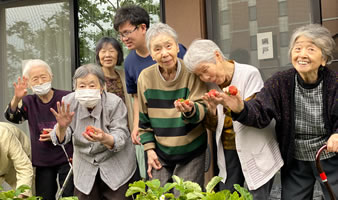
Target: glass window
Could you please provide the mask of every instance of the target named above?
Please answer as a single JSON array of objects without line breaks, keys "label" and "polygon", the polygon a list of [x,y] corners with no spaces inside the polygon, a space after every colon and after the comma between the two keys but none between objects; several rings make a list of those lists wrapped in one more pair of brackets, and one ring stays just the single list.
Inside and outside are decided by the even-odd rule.
[{"label": "glass window", "polygon": [[[29,59],[41,59],[47,62],[52,69],[54,77],[52,87],[59,89],[71,90],[71,79],[72,75],[71,58],[71,44],[70,40],[71,36],[70,29],[70,8],[69,1],[60,1],[56,3],[49,3],[46,1],[40,5],[32,5],[32,1],[25,0],[20,2],[16,1],[10,5],[4,4],[0,5],[0,35],[1,47],[0,54],[3,59],[1,59],[1,95],[0,100],[2,113],[14,95],[13,82],[17,81],[17,77],[22,76],[22,70],[23,64]],[[24,126],[22,127],[28,134],[28,129]],[[1,113],[1,120],[6,121]],[[15,6],[20,4],[20,8]]]},{"label": "glass window", "polygon": [[[262,74],[263,78],[267,79],[275,72],[283,70],[291,67],[287,54],[289,38],[295,28],[310,23],[314,20],[311,15],[312,10],[311,5],[312,0],[301,0],[297,1],[287,0],[272,1],[266,0],[244,0],[240,1],[228,0],[210,0],[206,1],[210,6],[210,13],[206,16],[211,16],[211,20],[209,19],[212,23],[209,39],[211,39],[217,43],[223,51],[224,55],[230,58],[240,59],[237,62],[246,62],[258,68]],[[273,57],[264,59],[258,58],[259,47],[257,44],[257,34],[272,32]],[[241,56],[235,56],[240,52]],[[227,22],[225,26],[223,22]]]},{"label": "glass window", "polygon": [[[79,10],[78,14],[79,22],[79,47],[80,64],[92,63],[96,63],[95,56],[95,47],[96,43],[100,38],[104,36],[108,36],[119,39],[117,32],[114,30],[113,23],[114,25],[113,19],[117,9],[125,5],[137,4],[147,10],[150,15],[151,23],[160,22],[160,0],[150,0],[146,1],[128,0],[113,1],[107,0],[78,0]],[[127,55],[127,49],[122,45],[124,49],[125,55]]]}]

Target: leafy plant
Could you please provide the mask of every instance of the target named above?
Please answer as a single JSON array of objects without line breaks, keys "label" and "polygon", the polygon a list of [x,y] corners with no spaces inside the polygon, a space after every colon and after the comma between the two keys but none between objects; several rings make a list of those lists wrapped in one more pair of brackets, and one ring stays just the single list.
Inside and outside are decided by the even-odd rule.
[{"label": "leafy plant", "polygon": [[[30,190],[30,187],[26,185],[22,185],[15,190],[3,191],[3,189],[4,188],[0,187],[0,200],[42,200],[43,198],[41,197],[33,196],[25,198],[21,198],[20,195],[24,193],[26,190]],[[65,198],[61,198],[61,200],[78,200],[78,198],[76,197],[63,197]]]},{"label": "leafy plant", "polygon": [[[223,179],[217,176],[213,177],[209,182],[206,187],[206,192],[202,191],[202,189],[199,184],[191,181],[185,181],[181,178],[174,175],[172,178],[174,182],[165,184],[162,188],[160,185],[160,181],[157,179],[146,181],[141,180],[130,184],[126,194],[127,197],[132,195],[136,195],[136,200],[252,200],[253,198],[251,194],[244,188],[237,184],[233,185],[236,190],[238,190],[232,193],[228,190],[224,190],[217,192],[214,191],[214,187]],[[179,196],[176,198],[172,192],[174,188],[179,192]]]}]

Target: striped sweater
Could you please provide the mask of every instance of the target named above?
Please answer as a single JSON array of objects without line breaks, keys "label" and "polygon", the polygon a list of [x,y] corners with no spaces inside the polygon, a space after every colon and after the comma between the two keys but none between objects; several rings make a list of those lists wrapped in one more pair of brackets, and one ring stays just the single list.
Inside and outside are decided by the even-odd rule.
[{"label": "striped sweater", "polygon": [[[201,124],[206,112],[206,107],[201,98],[207,91],[206,85],[195,75],[187,71],[182,60],[178,60],[181,64],[181,69],[178,68],[179,75],[172,81],[166,81],[161,77],[158,64],[155,64],[143,70],[140,75],[138,81],[139,112],[139,129],[141,140],[145,150],[154,149],[158,156],[165,161],[175,164],[189,161],[204,152],[207,144],[207,136],[205,127]],[[175,108],[174,101],[180,98],[188,99],[194,102],[194,108],[192,113],[188,117],[179,112]]]}]

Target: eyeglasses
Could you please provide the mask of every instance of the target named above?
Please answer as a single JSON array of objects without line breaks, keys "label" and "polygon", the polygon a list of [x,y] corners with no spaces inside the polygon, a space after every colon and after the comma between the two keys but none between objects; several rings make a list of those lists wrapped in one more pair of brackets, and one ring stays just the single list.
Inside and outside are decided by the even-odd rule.
[{"label": "eyeglasses", "polygon": [[119,33],[119,36],[120,38],[127,37],[132,33],[137,30],[137,28],[140,26],[136,26],[133,30],[129,31],[124,31],[123,33]]}]

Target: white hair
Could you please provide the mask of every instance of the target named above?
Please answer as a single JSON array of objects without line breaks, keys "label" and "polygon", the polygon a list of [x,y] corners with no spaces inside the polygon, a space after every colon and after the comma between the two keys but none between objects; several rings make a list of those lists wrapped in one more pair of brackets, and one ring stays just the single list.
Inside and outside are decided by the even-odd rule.
[{"label": "white hair", "polygon": [[23,71],[23,76],[27,77],[28,79],[29,77],[29,73],[32,68],[37,66],[41,66],[45,68],[52,78],[52,75],[53,77],[52,71],[50,67],[45,61],[38,59],[30,59],[32,60],[28,60],[24,66]]},{"label": "white hair", "polygon": [[312,41],[317,47],[321,49],[323,58],[326,62],[330,62],[333,58],[333,52],[336,45],[328,29],[324,27],[319,24],[307,24],[309,25],[302,26],[296,29],[291,37],[289,47],[289,55],[290,59],[291,57],[292,50],[295,44],[295,43],[300,36],[304,36],[312,40]]},{"label": "white hair", "polygon": [[153,37],[157,36],[161,34],[164,34],[169,36],[173,38],[178,45],[178,37],[176,32],[173,28],[166,24],[159,22],[160,23],[153,24],[147,31],[145,39],[146,39],[146,45],[149,51],[151,52],[150,45],[150,43]]},{"label": "white hair", "polygon": [[215,54],[216,51],[218,51],[222,57],[223,59],[227,60],[227,59],[217,45],[217,44],[210,40],[203,39],[199,39],[193,41],[186,52],[186,53],[184,57],[184,62],[187,68],[190,72],[194,72],[196,68],[199,64],[203,62],[210,63],[216,63]]}]

